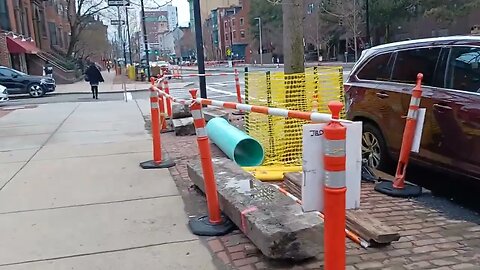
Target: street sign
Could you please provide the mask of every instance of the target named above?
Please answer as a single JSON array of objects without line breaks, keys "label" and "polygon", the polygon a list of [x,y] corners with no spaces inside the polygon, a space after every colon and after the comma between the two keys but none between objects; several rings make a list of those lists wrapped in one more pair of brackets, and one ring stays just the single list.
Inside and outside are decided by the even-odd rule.
[{"label": "street sign", "polygon": [[111,20],[111,25],[125,25],[125,20]]},{"label": "street sign", "polygon": [[130,0],[108,0],[108,6],[130,6]]}]

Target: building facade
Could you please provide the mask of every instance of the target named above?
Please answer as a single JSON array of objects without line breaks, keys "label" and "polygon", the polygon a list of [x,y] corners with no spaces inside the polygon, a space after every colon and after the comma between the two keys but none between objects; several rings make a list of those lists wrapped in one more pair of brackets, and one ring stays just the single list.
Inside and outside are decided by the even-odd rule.
[{"label": "building facade", "polygon": [[168,11],[155,10],[153,11],[145,11],[145,26],[147,34],[147,40],[149,47],[149,60],[154,61],[158,61],[160,56],[161,47],[160,42],[160,38],[164,33],[168,32]]},{"label": "building facade", "polygon": [[160,8],[161,11],[165,11],[167,12],[168,26],[168,31],[172,31],[178,27],[178,16],[177,7],[172,5],[173,4],[169,4]]}]

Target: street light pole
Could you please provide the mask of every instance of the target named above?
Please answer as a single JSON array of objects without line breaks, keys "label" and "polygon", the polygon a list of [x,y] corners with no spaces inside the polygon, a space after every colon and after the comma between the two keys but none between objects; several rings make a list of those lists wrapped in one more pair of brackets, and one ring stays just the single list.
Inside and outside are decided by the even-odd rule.
[{"label": "street light pole", "polygon": [[150,70],[149,56],[149,52],[147,36],[145,21],[145,14],[144,1],[142,0],[140,0],[141,6],[141,14],[142,26],[144,41],[145,54],[146,58],[147,72],[147,80],[149,79],[151,75]]},{"label": "street light pole", "polygon": [[260,62],[262,67],[263,65],[263,52],[262,35],[262,26],[261,17],[257,17],[254,19],[259,21],[259,34],[260,50],[260,59],[261,57]]},{"label": "street light pole", "polygon": [[129,60],[131,65],[133,65],[132,57],[131,42],[130,32],[129,21],[129,15],[127,6],[125,6],[126,20],[128,44],[129,56]]},{"label": "street light pole", "polygon": [[[200,4],[199,0],[193,0],[193,6],[195,26],[196,48],[197,55],[198,73],[201,74],[205,74],[204,52],[203,43],[202,26],[200,8]],[[207,98],[206,83],[205,76],[199,76],[199,80],[200,92],[202,98]]]},{"label": "street light pole", "polygon": [[369,0],[366,0],[365,6],[366,18],[366,36],[368,47],[371,47],[372,43],[371,45],[370,31],[369,14]]}]

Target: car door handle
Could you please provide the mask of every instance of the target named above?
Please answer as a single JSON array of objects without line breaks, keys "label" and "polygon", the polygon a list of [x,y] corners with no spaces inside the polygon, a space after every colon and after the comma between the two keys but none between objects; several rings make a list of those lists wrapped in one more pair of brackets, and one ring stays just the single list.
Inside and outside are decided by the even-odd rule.
[{"label": "car door handle", "polygon": [[384,99],[382,98],[387,98],[390,96],[388,94],[380,92],[381,93],[376,93],[377,97],[381,98]]},{"label": "car door handle", "polygon": [[448,110],[452,110],[452,108],[448,106],[439,104],[434,104],[433,107],[437,109]]}]

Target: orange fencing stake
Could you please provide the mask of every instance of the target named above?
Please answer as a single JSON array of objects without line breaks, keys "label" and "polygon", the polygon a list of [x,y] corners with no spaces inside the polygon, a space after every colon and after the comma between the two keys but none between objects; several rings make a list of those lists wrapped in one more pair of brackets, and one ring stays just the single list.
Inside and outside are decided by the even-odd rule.
[{"label": "orange fencing stake", "polygon": [[346,224],[346,128],[339,121],[340,112],[343,107],[343,103],[336,101],[330,101],[328,106],[332,114],[332,121],[324,127],[324,151],[323,155],[325,175],[324,188],[324,214],[325,218],[324,225],[324,254],[325,270],[344,270],[346,262],[345,232]]},{"label": "orange fencing stake", "polygon": [[410,184],[405,184],[406,169],[409,161],[410,154],[414,140],[417,122],[418,112],[420,105],[422,93],[421,85],[423,77],[423,73],[418,73],[417,78],[416,85],[413,90],[411,100],[409,106],[406,123],[403,135],[401,148],[394,181],[393,182],[385,181],[380,183],[375,186],[375,190],[388,195],[398,197],[412,197],[421,195],[422,191],[421,187]]},{"label": "orange fencing stake", "polygon": [[[172,107],[171,100],[167,98],[166,99],[167,114],[169,118],[172,118]],[[168,79],[166,78],[164,81],[164,83],[165,93],[169,95],[170,94],[169,87]]]},{"label": "orange fencing stake", "polygon": [[153,86],[150,89],[150,94],[151,116],[151,125],[153,148],[153,160],[151,160],[140,163],[140,165],[143,169],[166,168],[171,167],[176,165],[172,160],[162,158],[161,144],[160,127],[159,103],[158,98],[158,93],[154,87],[155,79],[153,76],[150,80]]},{"label": "orange fencing stake", "polygon": [[[189,221],[189,225],[192,232],[197,235],[212,236],[225,235],[235,228],[232,222],[221,214],[218,198],[217,187],[213,167],[210,145],[205,126],[206,122],[203,116],[201,103],[194,102],[190,107],[193,118],[197,136],[197,141],[201,162],[202,169],[204,180],[208,211],[208,216],[203,216]],[[193,89],[189,91],[193,99],[197,98],[197,89]]]}]

